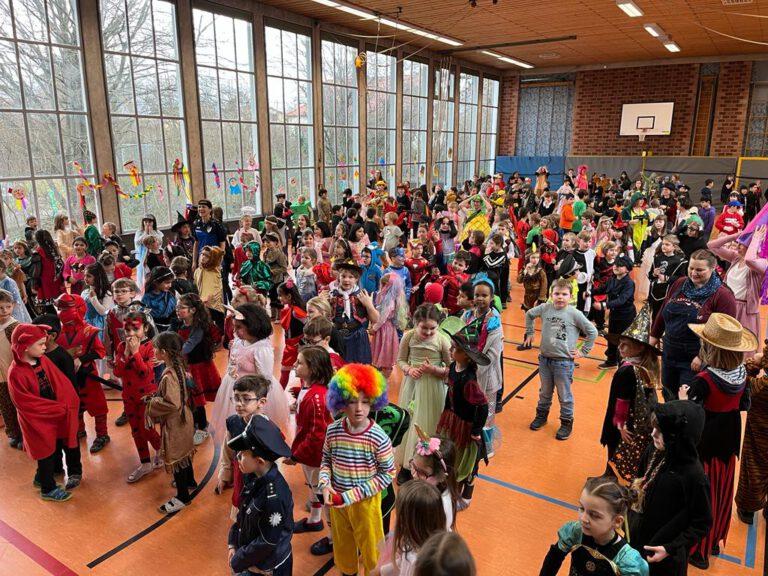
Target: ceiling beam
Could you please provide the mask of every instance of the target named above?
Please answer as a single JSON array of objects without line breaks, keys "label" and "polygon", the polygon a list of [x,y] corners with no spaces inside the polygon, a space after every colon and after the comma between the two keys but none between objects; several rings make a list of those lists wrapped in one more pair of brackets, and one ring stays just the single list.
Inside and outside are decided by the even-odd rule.
[{"label": "ceiling beam", "polygon": [[518,41],[500,43],[483,45],[465,46],[439,51],[443,54],[450,54],[459,52],[494,49],[498,48],[522,46],[569,41],[578,39],[576,35],[569,35],[560,37],[546,38]]}]

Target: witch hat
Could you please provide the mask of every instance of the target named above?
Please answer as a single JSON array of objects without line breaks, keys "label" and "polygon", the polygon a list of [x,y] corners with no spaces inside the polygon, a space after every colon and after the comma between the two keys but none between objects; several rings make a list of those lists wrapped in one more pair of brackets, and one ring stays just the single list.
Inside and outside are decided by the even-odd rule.
[{"label": "witch hat", "polygon": [[627,338],[638,342],[644,344],[652,349],[656,355],[662,354],[659,349],[649,343],[651,323],[651,312],[650,303],[646,302],[635,317],[631,325],[619,335],[613,334],[607,334],[606,339],[613,344],[618,344],[619,338]]},{"label": "witch hat", "polygon": [[190,224],[190,222],[177,210],[177,221],[171,228],[172,232],[177,233],[179,232],[182,226],[186,224]]}]

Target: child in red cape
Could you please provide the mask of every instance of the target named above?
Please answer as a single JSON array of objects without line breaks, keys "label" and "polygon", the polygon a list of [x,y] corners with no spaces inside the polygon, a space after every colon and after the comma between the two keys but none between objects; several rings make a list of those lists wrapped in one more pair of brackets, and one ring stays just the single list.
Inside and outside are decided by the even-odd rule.
[{"label": "child in red cape", "polygon": [[27,324],[21,324],[14,330],[11,340],[11,348],[14,359],[9,369],[8,378],[9,393],[17,411],[19,423],[23,433],[24,447],[30,457],[39,463],[34,483],[39,486],[43,500],[62,502],[71,498],[71,493],[55,483],[54,471],[62,449],[65,453],[69,477],[66,485],[67,489],[75,488],[80,483],[82,472],[77,434],[78,426],[79,398],[71,383],[49,358],[45,355],[48,326]]}]

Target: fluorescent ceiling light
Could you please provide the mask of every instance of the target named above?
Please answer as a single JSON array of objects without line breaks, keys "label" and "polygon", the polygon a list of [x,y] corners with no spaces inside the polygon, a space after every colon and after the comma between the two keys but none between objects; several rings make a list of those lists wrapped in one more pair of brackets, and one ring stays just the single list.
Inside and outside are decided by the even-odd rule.
[{"label": "fluorescent ceiling light", "polygon": [[462,44],[461,42],[444,37],[440,36],[437,36],[436,39],[440,42],[453,46],[461,46]]},{"label": "fluorescent ceiling light", "polygon": [[643,16],[642,10],[635,4],[630,0],[616,0],[616,5],[630,17],[638,17]]},{"label": "fluorescent ceiling light", "polygon": [[327,6],[333,7],[335,8],[339,6],[339,4],[338,3],[331,0],[313,0],[314,2]]},{"label": "fluorescent ceiling light", "polygon": [[663,31],[657,24],[652,23],[644,24],[644,28],[649,34],[655,38],[659,38],[665,35]]},{"label": "fluorescent ceiling light", "polygon": [[664,42],[664,44],[665,48],[669,51],[674,53],[679,52],[681,51],[680,47],[674,42],[670,40],[668,40]]},{"label": "fluorescent ceiling light", "polygon": [[384,18],[378,18],[377,21],[382,24],[386,25],[399,30],[410,31],[412,30],[412,28],[399,22],[394,21]]},{"label": "fluorescent ceiling light", "polygon": [[499,54],[491,51],[483,50],[482,53],[486,55],[491,56],[499,60],[516,65],[523,68],[530,69],[534,67],[534,66],[526,62],[522,61]]},{"label": "fluorescent ceiling light", "polygon": [[336,6],[337,9],[353,15],[358,16],[364,19],[375,19],[376,15],[353,7],[340,4]]}]

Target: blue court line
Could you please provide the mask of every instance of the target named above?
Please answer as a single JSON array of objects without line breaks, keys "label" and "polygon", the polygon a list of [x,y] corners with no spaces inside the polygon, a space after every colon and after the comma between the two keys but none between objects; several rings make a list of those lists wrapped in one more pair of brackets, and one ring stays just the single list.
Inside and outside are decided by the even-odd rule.
[{"label": "blue court line", "polygon": [[[528,496],[536,498],[574,511],[578,510],[578,507],[568,502],[557,499],[511,483],[489,476],[482,474],[478,474],[478,478]],[[754,568],[755,564],[757,536],[757,529],[753,524],[748,527],[747,542],[744,565],[749,568]],[[742,561],[740,558],[723,553],[721,553],[718,558],[735,564],[742,565]]]}]

